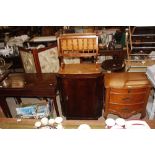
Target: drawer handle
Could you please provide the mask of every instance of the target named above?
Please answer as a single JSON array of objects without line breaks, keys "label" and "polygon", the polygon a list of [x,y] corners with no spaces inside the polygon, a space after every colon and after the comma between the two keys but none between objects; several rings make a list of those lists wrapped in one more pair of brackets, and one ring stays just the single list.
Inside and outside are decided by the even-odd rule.
[{"label": "drawer handle", "polygon": [[130,99],[131,98],[126,97],[128,98],[124,98],[121,100],[126,101]]},{"label": "drawer handle", "polygon": [[128,108],[123,108],[120,110],[127,111],[128,111]]}]

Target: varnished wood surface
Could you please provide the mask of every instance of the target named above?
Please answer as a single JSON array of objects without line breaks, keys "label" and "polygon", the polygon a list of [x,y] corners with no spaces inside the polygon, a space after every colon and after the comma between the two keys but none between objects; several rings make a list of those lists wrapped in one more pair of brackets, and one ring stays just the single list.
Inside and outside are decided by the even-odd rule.
[{"label": "varnished wood surface", "polygon": [[6,117],[11,117],[11,114],[9,110],[8,106],[6,102],[6,97],[48,97],[53,99],[56,110],[57,115],[59,116],[59,114],[56,102],[57,83],[56,76],[54,73],[42,73],[44,74],[38,73],[12,73],[14,74],[9,74],[7,78],[8,84],[8,86],[0,88],[0,106],[1,106]]},{"label": "varnished wood surface", "polygon": [[97,73],[99,74],[59,74],[58,77],[58,84],[60,92],[60,98],[63,115],[68,119],[76,119],[81,120],[88,119],[90,120],[99,118],[102,114],[103,102],[104,104],[103,97],[104,93],[103,92],[103,86],[104,88],[103,81],[103,77],[102,73]]},{"label": "varnished wood surface", "polygon": [[[22,119],[21,122],[17,122],[17,119],[15,118],[0,118],[0,128],[5,129],[34,129],[34,125],[37,120],[33,119]],[[64,120],[62,124],[65,129],[77,129],[79,125],[83,124],[87,124],[91,126],[91,128],[96,129],[105,129],[105,122],[101,120]],[[155,120],[144,120],[147,122],[151,129],[155,129]]]},{"label": "varnished wood surface", "polygon": [[104,117],[106,118],[109,113],[115,114],[123,118],[128,118],[135,114],[140,113],[141,113],[141,119],[145,117],[146,113],[146,107],[148,100],[149,95],[151,86],[149,81],[144,73],[137,73],[126,72],[122,73],[117,73],[105,74],[104,79],[106,91],[106,97],[105,108]]},{"label": "varnished wood surface", "polygon": [[[18,123],[16,118],[0,118],[0,128],[5,129],[34,129],[35,127],[34,125],[37,120],[33,119],[23,119],[19,122]],[[74,129],[78,128],[79,125],[83,124],[87,124],[91,126],[91,128],[98,129],[104,129],[105,127],[105,123],[103,121],[95,120],[64,120],[62,124],[65,129]]]},{"label": "varnished wood surface", "polygon": [[63,67],[59,70],[59,74],[90,74],[101,73],[102,69],[101,71],[101,65],[99,64],[65,64],[64,67]]},{"label": "varnished wood surface", "polygon": [[127,50],[115,49],[117,50],[107,50],[99,48],[99,55],[102,56],[118,56],[123,58],[126,57],[127,53]]},{"label": "varnished wood surface", "polygon": [[[52,73],[43,73],[45,74],[37,73],[14,73],[9,75],[7,79],[9,84],[7,87],[1,87],[0,90],[0,96],[10,96],[8,97],[15,96],[25,96],[32,97],[36,96],[37,97],[48,97],[55,96],[56,92],[56,88],[57,84],[56,75]],[[19,86],[23,81],[23,85]],[[16,86],[15,84],[16,82]]]},{"label": "varnished wood surface", "polygon": [[108,88],[120,88],[137,87],[142,87],[147,85],[150,86],[150,83],[145,73],[141,72],[124,72],[120,73],[105,73],[104,82],[105,80],[105,87]]}]

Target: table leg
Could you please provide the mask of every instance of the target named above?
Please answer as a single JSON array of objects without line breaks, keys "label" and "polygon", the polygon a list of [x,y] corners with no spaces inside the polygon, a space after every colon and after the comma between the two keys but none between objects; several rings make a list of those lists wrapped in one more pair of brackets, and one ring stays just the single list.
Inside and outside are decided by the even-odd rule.
[{"label": "table leg", "polygon": [[53,99],[53,101],[54,105],[57,116],[60,116],[57,103],[56,98],[55,96]]},{"label": "table leg", "polygon": [[0,97],[0,105],[2,109],[5,116],[8,117],[12,117],[12,116],[10,112],[10,110],[7,104],[6,99],[5,97]]}]

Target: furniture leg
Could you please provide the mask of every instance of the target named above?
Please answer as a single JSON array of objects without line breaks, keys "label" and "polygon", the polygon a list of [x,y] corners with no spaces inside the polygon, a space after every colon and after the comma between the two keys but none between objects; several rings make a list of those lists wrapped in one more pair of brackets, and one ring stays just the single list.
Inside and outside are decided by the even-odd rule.
[{"label": "furniture leg", "polygon": [[108,113],[106,112],[104,112],[103,116],[106,121],[107,117]]},{"label": "furniture leg", "polygon": [[141,115],[140,119],[142,119],[146,116],[146,112],[145,111],[141,113]]},{"label": "furniture leg", "polygon": [[21,98],[19,97],[15,97],[16,102],[17,100],[16,104],[21,104],[22,102]]},{"label": "furniture leg", "polygon": [[54,97],[53,100],[54,105],[57,116],[60,116],[57,104],[56,97]]},{"label": "furniture leg", "polygon": [[6,97],[0,97],[0,105],[2,109],[5,116],[8,117],[12,117],[11,112],[10,114],[10,110],[8,106],[6,101]]}]

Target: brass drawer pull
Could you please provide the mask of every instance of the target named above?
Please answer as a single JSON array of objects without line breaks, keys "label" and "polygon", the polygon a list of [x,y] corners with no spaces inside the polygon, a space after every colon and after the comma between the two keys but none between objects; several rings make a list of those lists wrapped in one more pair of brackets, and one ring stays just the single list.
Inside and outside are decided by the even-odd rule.
[{"label": "brass drawer pull", "polygon": [[121,110],[126,111],[130,110],[127,108],[122,108]]},{"label": "brass drawer pull", "polygon": [[126,97],[126,98],[121,99],[124,101],[130,100],[130,98]]}]

